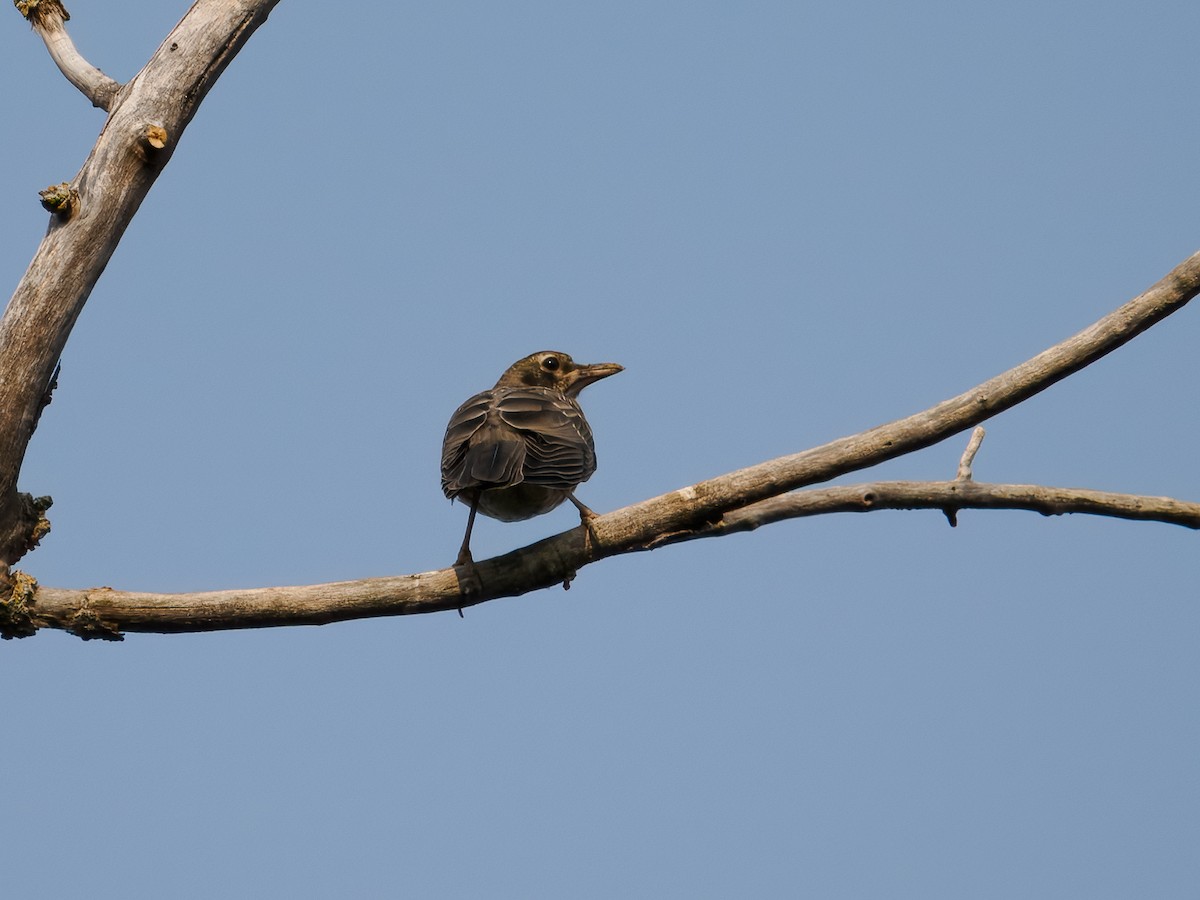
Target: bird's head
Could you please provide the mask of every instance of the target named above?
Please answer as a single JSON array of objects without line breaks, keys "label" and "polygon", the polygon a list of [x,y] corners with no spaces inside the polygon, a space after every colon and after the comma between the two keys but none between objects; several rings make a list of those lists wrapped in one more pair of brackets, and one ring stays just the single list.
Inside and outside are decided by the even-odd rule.
[{"label": "bird's head", "polygon": [[613,363],[605,363],[586,365],[578,364],[567,354],[556,351],[540,351],[524,358],[508,368],[497,383],[496,387],[530,386],[548,388],[559,391],[569,397],[576,397],[584,387],[596,381],[622,371],[623,366]]}]

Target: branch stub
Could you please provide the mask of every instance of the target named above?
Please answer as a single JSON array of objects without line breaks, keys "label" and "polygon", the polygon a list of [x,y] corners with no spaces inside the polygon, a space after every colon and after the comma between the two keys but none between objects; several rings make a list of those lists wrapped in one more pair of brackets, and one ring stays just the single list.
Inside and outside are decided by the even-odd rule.
[{"label": "branch stub", "polygon": [[67,181],[57,185],[53,185],[38,193],[43,207],[61,220],[68,220],[77,212],[80,200],[79,193]]},{"label": "branch stub", "polygon": [[0,601],[0,638],[8,640],[33,636],[38,630],[32,619],[29,607],[34,601],[37,585],[36,578],[15,569],[11,576],[11,591],[8,598]]}]

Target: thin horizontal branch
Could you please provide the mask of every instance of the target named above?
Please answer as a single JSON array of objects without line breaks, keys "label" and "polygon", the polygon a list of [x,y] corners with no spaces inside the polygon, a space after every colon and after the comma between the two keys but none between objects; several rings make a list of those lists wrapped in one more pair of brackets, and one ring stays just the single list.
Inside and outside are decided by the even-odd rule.
[{"label": "thin horizontal branch", "polygon": [[78,51],[65,27],[65,22],[71,17],[59,0],[17,0],[16,6],[43,40],[52,59],[66,78],[91,101],[93,105],[106,111],[110,110],[121,87],[119,83],[88,62]]},{"label": "thin horizontal branch", "polygon": [[832,513],[889,510],[935,509],[943,511],[966,509],[1004,509],[1033,511],[1049,516],[1077,513],[1178,525],[1191,529],[1200,529],[1200,503],[1190,503],[1168,498],[1070,488],[1017,484],[993,484],[962,480],[940,482],[893,481],[809,489],[762,501],[732,512],[710,528],[681,536],[678,541],[752,531],[762,526],[789,519]]},{"label": "thin horizontal branch", "polygon": [[105,588],[65,589],[39,586],[18,572],[18,588],[7,603],[0,601],[0,637],[28,636],[43,626],[66,630],[86,639],[120,640],[122,632],[176,633],[293,625],[318,625],[365,618],[458,610],[500,597],[521,595],[534,589],[568,584],[577,568],[601,558],[581,526],[529,546],[476,564],[485,592],[465,596],[454,568],[409,575],[293,587],[276,587],[181,594],[134,593]]}]

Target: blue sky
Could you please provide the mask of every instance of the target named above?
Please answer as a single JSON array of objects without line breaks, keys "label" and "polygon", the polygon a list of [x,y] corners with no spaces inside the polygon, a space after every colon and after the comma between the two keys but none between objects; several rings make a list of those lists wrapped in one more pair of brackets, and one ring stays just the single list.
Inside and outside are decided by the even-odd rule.
[{"label": "blue sky", "polygon": [[[583,394],[600,466],[579,496],[600,512],[906,415],[966,389],[1094,322],[1197,250],[1195,6],[1184,4],[794,4],[397,4],[346,17],[308,0],[283,2],[212,91],[101,279],[66,348],[60,385],[29,450],[21,488],[54,497],[53,533],[21,566],[47,585],[178,591],[339,580],[438,569],[454,560],[467,512],[444,501],[437,478],[441,435],[452,409],[522,355],[548,347],[627,369]],[[936,511],[823,517],[602,562],[572,585],[451,614],[304,628],[85,643],[52,631],[1,646],[8,773],[0,822],[5,887],[21,897],[1193,897],[1200,877],[1200,677],[1197,534],[1164,525],[968,510],[953,530]],[[1195,462],[1198,310],[1187,308],[1114,355],[992,422],[974,469],[979,480],[1074,486],[1200,499]],[[14,287],[46,227],[36,190],[73,177],[103,123],[14,12],[0,31],[9,162],[0,173],[0,274]],[[91,61],[122,82],[135,74],[185,8],[146,3],[71,10],[74,39]],[[575,525],[569,507],[524,524],[479,521],[473,545],[481,559]],[[952,478],[966,435],[863,476]]]}]

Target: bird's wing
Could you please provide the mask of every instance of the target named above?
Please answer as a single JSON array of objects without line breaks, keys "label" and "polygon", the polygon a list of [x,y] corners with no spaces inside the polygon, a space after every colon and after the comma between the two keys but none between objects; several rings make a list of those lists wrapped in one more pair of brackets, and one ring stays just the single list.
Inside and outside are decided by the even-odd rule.
[{"label": "bird's wing", "polygon": [[557,391],[531,387],[502,389],[495,392],[494,409],[503,423],[520,433],[524,439],[523,480],[527,483],[570,490],[589,478],[595,470],[596,464],[592,433],[578,404]]},{"label": "bird's wing", "polygon": [[475,487],[506,486],[520,482],[525,450],[524,439],[502,422],[495,412],[495,392],[485,391],[470,398],[452,414],[444,439],[441,466],[443,492],[450,498]]}]

